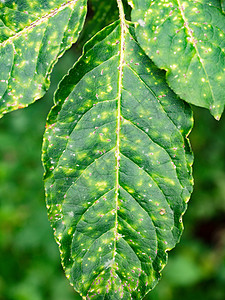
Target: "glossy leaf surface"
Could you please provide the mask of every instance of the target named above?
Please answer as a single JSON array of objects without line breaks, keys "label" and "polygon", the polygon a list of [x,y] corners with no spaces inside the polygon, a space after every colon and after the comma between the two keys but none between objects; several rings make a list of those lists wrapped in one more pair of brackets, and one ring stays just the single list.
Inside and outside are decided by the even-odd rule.
[{"label": "glossy leaf surface", "polygon": [[48,118],[43,149],[43,159],[46,172],[45,179],[48,214],[60,249],[62,261],[66,274],[74,288],[86,299],[142,299],[147,292],[154,287],[167,260],[167,251],[173,248],[179,240],[182,230],[182,217],[192,190],[191,164],[192,160],[188,142],[186,138],[192,126],[192,116],[190,107],[178,98],[168,87],[164,78],[164,72],[157,69],[139,46],[134,37],[133,27],[122,18],[121,22],[117,22],[107,27],[87,43],[82,56],[61,83],[55,97],[55,105]]},{"label": "glossy leaf surface", "polygon": [[167,70],[167,81],[174,91],[182,98],[188,102],[199,106],[208,108],[216,119],[219,119],[224,109],[225,100],[225,15],[222,13],[220,0],[204,0],[192,1],[174,0],[170,1],[164,0],[159,1],[139,0],[131,0],[129,2],[133,8],[132,13],[132,20],[136,22],[137,26],[137,39],[145,51],[154,62],[161,68]]},{"label": "glossy leaf surface", "polygon": [[62,0],[52,1],[23,1],[17,0],[15,1],[8,0],[0,2],[0,117],[4,114],[10,111],[27,106],[44,95],[49,86],[49,76],[56,61],[77,39],[83,24],[86,13],[86,0],[72,0],[66,2]]}]

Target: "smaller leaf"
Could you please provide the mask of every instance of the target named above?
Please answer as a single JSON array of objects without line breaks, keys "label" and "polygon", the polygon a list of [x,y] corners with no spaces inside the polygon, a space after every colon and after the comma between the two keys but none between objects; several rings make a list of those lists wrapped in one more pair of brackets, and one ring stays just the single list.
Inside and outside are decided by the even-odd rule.
[{"label": "smaller leaf", "polygon": [[[129,3],[133,6],[132,15],[132,20],[136,22],[136,32],[138,40],[145,51],[154,62],[161,68],[167,70],[167,81],[174,91],[182,98],[188,102],[203,107],[208,108],[216,119],[219,119],[224,109],[225,102],[225,16],[221,11],[221,2],[218,0],[205,0],[193,1],[173,0],[169,2],[166,0],[157,1],[141,0],[131,0]],[[222,5],[224,8],[224,0]]]},{"label": "smaller leaf", "polygon": [[34,2],[33,1],[27,2],[18,0],[14,1],[7,0],[0,2],[0,117],[4,114],[10,111],[27,106],[44,95],[49,86],[49,76],[56,61],[77,39],[80,31],[81,31],[86,13],[86,0],[73,0],[65,2],[63,0],[49,1],[51,0]]}]

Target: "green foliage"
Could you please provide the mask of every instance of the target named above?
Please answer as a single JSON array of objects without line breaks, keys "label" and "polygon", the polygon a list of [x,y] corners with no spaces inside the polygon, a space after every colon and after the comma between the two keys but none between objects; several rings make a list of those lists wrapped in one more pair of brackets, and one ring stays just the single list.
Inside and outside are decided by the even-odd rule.
[{"label": "green foliage", "polygon": [[[47,204],[49,219],[55,232],[55,237],[60,249],[63,266],[71,283],[84,299],[140,299],[155,286],[167,261],[167,251],[171,250],[179,240],[182,232],[182,218],[192,191],[192,159],[188,138],[193,122],[191,109],[167,85],[166,80],[175,92],[187,101],[210,109],[212,114],[219,119],[224,108],[224,49],[223,33],[224,27],[223,2],[211,1],[177,2],[137,0],[128,1],[132,9],[132,23],[128,22],[130,18],[130,10],[126,2],[121,0],[107,2],[92,0],[93,19],[89,18],[81,42],[112,21],[116,21],[96,34],[84,47],[83,55],[60,84],[55,96],[55,102],[47,121],[43,150]],[[56,3],[51,1],[27,2],[19,0],[15,2],[5,1],[0,3],[1,37],[0,59],[1,73],[0,90],[2,94],[0,106],[2,114],[28,105],[41,96],[49,86],[49,75],[58,57],[76,40],[83,25],[87,2],[81,0]],[[190,258],[178,261],[178,265],[183,264],[188,275],[192,271]],[[196,282],[203,274],[195,268]],[[166,75],[154,65],[150,58],[161,68],[167,71]],[[181,284],[189,280],[188,276]]]},{"label": "green foliage", "polygon": [[0,117],[4,114],[10,111],[25,107],[43,96],[46,91],[49,87],[49,76],[56,61],[77,39],[82,28],[86,12],[86,0],[70,1],[66,3],[62,0],[52,1],[25,1],[17,0],[15,1],[8,0],[0,2],[0,68],[1,72],[0,77]]},{"label": "green foliage", "polygon": [[[173,248],[180,236],[182,230],[181,217],[185,210],[192,189],[190,173],[190,153],[185,138],[192,125],[192,115],[189,107],[179,100],[166,84],[163,73],[157,70],[135,41],[132,27],[127,23],[124,28],[117,21],[98,34],[85,46],[83,55],[61,83],[55,99],[56,104],[48,118],[43,150],[44,156],[47,203],[50,220],[55,231],[55,235],[60,247],[63,264],[67,275],[74,287],[84,296],[88,298],[96,294],[108,294],[109,300],[117,290],[118,297],[127,299],[134,298],[140,299],[155,285],[166,262],[165,252]],[[160,135],[158,128],[163,128]],[[125,44],[124,50],[119,48]],[[162,96],[159,102],[157,96]]]},{"label": "green foliage", "polygon": [[89,5],[90,16],[88,16],[88,22],[85,23],[84,29],[81,34],[78,45],[83,46],[85,42],[86,42],[101,29],[118,19],[119,17],[117,6],[117,4],[115,0],[108,0],[107,2],[99,0],[92,0],[87,3],[91,3]]},{"label": "green foliage", "polygon": [[[53,84],[50,92],[45,97],[28,108],[8,114],[0,120],[0,204],[0,300],[78,300],[82,299],[70,286],[60,267],[60,259],[47,218],[46,211],[44,207],[44,192],[42,178],[43,171],[40,160],[40,151],[47,112],[52,104],[52,93],[61,77],[74,60],[74,48],[62,57],[56,66],[52,75]],[[194,300],[197,294],[199,300],[224,300],[225,272],[225,233],[224,228],[225,202],[225,162],[224,157],[225,145],[224,141],[225,129],[224,115],[219,123],[211,118],[206,110],[196,109],[195,114],[195,127],[190,137],[195,156],[195,166],[194,170],[195,188],[189,208],[184,217],[185,229],[180,243],[174,250],[170,252],[168,264],[164,270],[162,279],[152,292],[146,296],[144,300]]]},{"label": "green foliage", "polygon": [[203,107],[209,108],[215,118],[219,119],[224,109],[225,97],[224,87],[225,85],[225,78],[224,74],[225,68],[225,17],[221,10],[221,4],[219,0],[182,1],[178,0],[169,2],[164,0],[160,1],[138,0],[132,0],[132,20],[136,22],[137,28],[137,38],[140,44],[152,60],[161,68],[167,70],[167,80],[172,89],[182,98],[190,103]]}]

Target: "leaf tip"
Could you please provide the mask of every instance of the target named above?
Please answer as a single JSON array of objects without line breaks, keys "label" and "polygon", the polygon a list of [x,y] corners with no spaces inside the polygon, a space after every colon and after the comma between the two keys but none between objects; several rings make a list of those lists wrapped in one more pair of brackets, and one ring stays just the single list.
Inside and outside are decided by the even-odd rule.
[{"label": "leaf tip", "polygon": [[225,108],[220,106],[222,105],[217,105],[217,107],[215,107],[214,105],[209,107],[210,111],[210,112],[214,118],[218,121],[220,120],[224,109]]},{"label": "leaf tip", "polygon": [[216,114],[211,111],[212,116],[218,121],[221,119],[221,115],[223,114],[220,114],[216,113]]}]

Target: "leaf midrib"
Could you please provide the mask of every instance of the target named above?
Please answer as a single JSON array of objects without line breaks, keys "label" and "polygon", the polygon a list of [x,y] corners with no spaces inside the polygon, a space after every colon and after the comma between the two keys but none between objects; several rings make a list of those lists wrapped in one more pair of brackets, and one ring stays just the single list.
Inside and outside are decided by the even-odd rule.
[{"label": "leaf midrib", "polygon": [[119,188],[120,188],[119,184],[119,180],[120,158],[120,140],[121,118],[121,102],[123,83],[122,85],[123,77],[123,70],[125,54],[125,33],[126,27],[125,22],[125,18],[122,0],[117,0],[118,7],[119,11],[120,20],[121,32],[120,51],[119,72],[118,93],[118,100],[117,119],[117,123],[116,136],[117,134],[116,147],[115,155],[116,161],[116,189],[115,193],[116,197],[115,202],[115,220],[114,239],[113,260],[115,263],[116,249],[118,230],[118,212],[117,212],[119,201]]}]

